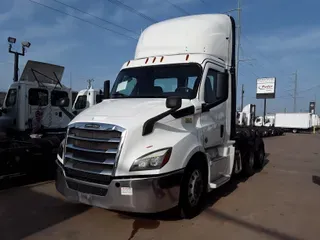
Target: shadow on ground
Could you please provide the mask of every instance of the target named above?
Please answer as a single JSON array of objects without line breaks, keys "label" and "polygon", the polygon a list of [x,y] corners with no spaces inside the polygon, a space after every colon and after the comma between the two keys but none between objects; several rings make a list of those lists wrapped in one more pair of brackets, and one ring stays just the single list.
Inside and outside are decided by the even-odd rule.
[{"label": "shadow on ground", "polygon": [[320,177],[318,176],[313,175],[312,177],[312,181],[315,185],[316,184],[320,186]]},{"label": "shadow on ground", "polygon": [[[0,233],[1,239],[10,240],[19,240],[68,219],[85,211],[90,207],[82,205],[68,203],[62,200],[43,193],[36,192],[31,188],[26,186],[18,189],[13,189],[2,191],[0,193]],[[41,183],[37,185],[40,187]]]}]

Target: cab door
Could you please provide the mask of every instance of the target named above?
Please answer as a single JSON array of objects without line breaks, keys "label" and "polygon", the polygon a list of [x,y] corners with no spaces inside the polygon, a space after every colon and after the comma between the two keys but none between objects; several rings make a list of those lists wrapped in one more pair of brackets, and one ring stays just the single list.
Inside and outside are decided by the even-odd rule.
[{"label": "cab door", "polygon": [[211,63],[206,63],[200,89],[200,100],[202,103],[202,111],[200,119],[203,145],[207,154],[210,158],[210,180],[213,181],[225,173],[228,165],[227,158],[223,156],[220,150],[225,142],[228,138],[226,135],[226,123],[227,125],[226,111],[228,95],[228,79],[221,78],[224,73],[224,68]]}]

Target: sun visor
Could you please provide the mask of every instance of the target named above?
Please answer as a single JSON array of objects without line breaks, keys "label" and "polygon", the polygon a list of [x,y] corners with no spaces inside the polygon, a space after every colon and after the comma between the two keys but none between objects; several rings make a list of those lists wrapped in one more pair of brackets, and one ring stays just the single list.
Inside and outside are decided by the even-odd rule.
[{"label": "sun visor", "polygon": [[62,66],[47,63],[28,60],[21,75],[20,80],[21,81],[35,82],[38,81],[42,83],[49,83],[56,84],[58,79],[60,83],[61,82],[63,75],[64,71],[64,67]]}]

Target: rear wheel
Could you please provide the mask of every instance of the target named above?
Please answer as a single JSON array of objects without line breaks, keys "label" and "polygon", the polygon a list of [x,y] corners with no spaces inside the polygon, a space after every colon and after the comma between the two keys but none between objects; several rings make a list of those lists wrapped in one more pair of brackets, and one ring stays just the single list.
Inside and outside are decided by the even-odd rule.
[{"label": "rear wheel", "polygon": [[179,206],[181,210],[181,217],[190,219],[194,217],[200,213],[204,204],[207,191],[207,172],[205,166],[199,162],[193,161],[187,168],[184,175],[181,186],[180,193],[180,199]]},{"label": "rear wheel", "polygon": [[262,146],[260,145],[257,152],[255,154],[255,168],[259,170],[263,168],[265,159],[265,152]]},{"label": "rear wheel", "polygon": [[242,172],[244,176],[249,177],[253,175],[255,171],[254,170],[255,156],[254,151],[250,150],[246,153],[246,154],[244,158],[243,157],[242,166]]}]

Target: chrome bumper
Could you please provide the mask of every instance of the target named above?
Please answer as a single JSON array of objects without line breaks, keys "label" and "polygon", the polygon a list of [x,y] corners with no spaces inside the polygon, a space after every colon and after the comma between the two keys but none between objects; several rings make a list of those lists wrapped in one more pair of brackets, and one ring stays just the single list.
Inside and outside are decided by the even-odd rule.
[{"label": "chrome bumper", "polygon": [[164,211],[177,206],[179,201],[180,185],[183,174],[183,170],[176,171],[165,175],[141,178],[116,178],[112,179],[109,185],[103,185],[66,177],[63,167],[58,163],[56,179],[56,189],[68,200],[74,202],[78,202],[93,206],[114,210],[129,212],[152,213]]}]

